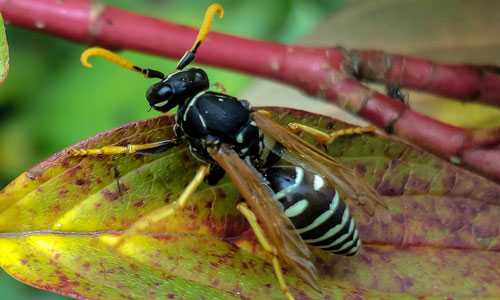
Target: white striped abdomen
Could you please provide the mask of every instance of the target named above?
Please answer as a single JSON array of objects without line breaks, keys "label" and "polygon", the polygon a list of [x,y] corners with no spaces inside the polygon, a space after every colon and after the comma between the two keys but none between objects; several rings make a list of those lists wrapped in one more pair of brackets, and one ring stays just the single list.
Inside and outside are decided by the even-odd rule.
[{"label": "white striped abdomen", "polygon": [[296,166],[276,166],[266,170],[264,174],[274,192],[274,198],[282,204],[285,213],[290,219],[303,240],[308,244],[339,255],[355,255],[359,250],[361,243],[355,221],[350,215],[348,208],[333,187],[329,186],[322,177]]}]

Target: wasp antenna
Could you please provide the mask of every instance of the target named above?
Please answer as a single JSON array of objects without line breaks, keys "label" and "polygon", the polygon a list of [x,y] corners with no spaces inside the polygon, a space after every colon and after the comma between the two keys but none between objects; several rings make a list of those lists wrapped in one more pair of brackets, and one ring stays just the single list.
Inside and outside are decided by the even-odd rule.
[{"label": "wasp antenna", "polygon": [[224,10],[222,6],[217,3],[213,3],[207,8],[202,24],[199,29],[198,34],[194,43],[192,47],[187,51],[185,53],[179,61],[176,69],[181,70],[188,65],[194,60],[195,56],[197,50],[201,44],[205,39],[211,28],[212,22],[215,14],[217,13],[221,19],[224,15]]},{"label": "wasp antenna", "polygon": [[146,78],[158,78],[162,79],[166,76],[161,72],[150,69],[145,69],[137,66],[132,62],[109,50],[103,48],[97,47],[87,48],[81,55],[80,58],[82,65],[90,69],[92,66],[89,62],[89,58],[94,56],[98,56],[103,58],[117,65],[129,70],[143,74]]}]

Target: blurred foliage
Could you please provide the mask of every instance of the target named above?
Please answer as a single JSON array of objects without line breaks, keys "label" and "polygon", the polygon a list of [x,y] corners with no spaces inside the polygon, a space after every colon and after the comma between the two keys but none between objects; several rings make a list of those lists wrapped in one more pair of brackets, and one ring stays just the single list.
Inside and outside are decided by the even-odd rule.
[{"label": "blurred foliage", "polygon": [[[79,65],[79,56],[85,46],[41,34],[7,26],[11,58],[9,77],[0,90],[0,187],[4,185],[30,166],[60,149],[101,131],[135,120],[153,117],[157,113],[149,112],[144,96],[145,91],[151,83],[134,73],[126,72],[108,63],[96,60],[94,69],[86,70]],[[285,0],[267,1],[259,0],[233,1],[219,1],[225,8],[226,14],[223,20],[215,22],[214,30],[255,38],[288,42],[292,42],[313,29],[316,23],[341,6],[342,0]],[[149,0],[140,1],[128,0],[108,0],[102,2],[137,12],[189,25],[196,26],[200,23],[204,10],[211,1]],[[0,279],[0,293],[9,299],[57,299],[62,297],[43,293],[17,283],[3,275]],[[251,81],[248,76],[213,68],[206,68],[213,82],[222,82],[230,94],[236,94]],[[125,51],[125,56],[138,64],[168,71],[174,69],[175,61]]]}]

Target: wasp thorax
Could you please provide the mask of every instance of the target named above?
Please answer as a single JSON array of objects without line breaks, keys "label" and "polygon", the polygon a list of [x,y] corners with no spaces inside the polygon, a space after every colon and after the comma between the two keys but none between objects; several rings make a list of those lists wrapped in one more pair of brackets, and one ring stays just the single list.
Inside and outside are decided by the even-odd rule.
[{"label": "wasp thorax", "polygon": [[146,97],[150,105],[155,109],[162,112],[166,112],[183,103],[188,99],[209,88],[209,82],[207,74],[201,69],[195,68],[191,68],[191,69],[170,74],[167,78],[155,84],[149,88],[146,94]]}]

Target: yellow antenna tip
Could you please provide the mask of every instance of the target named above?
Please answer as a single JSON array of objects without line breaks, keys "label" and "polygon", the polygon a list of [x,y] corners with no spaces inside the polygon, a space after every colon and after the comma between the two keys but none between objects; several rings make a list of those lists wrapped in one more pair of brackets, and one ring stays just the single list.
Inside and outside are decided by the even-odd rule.
[{"label": "yellow antenna tip", "polygon": [[219,16],[219,18],[223,18],[224,14],[224,11],[223,6],[217,3],[212,3],[207,9],[207,11],[214,12],[212,13],[217,13]]},{"label": "yellow antenna tip", "polygon": [[80,61],[83,66],[87,68],[91,68],[93,67],[92,64],[89,63],[89,58],[96,55],[96,53],[98,53],[102,52],[103,49],[98,47],[92,47],[94,48],[89,48],[87,49],[83,52],[82,53],[80,57]]},{"label": "yellow antenna tip", "polygon": [[132,71],[142,73],[142,71],[131,62],[115,53],[109,50],[99,47],[94,47],[86,49],[81,55],[80,58],[82,65],[90,69],[93,66],[89,62],[89,57],[97,56],[107,60],[115,64]]}]

